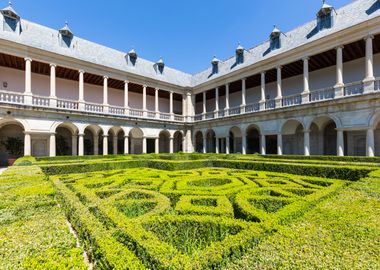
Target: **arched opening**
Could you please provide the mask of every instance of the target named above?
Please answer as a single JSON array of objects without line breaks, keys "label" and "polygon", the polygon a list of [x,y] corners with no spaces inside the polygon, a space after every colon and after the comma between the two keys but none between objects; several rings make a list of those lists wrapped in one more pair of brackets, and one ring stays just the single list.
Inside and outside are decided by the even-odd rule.
[{"label": "arched opening", "polygon": [[176,131],[174,134],[174,151],[175,153],[179,152],[183,152],[183,135],[181,131]]},{"label": "arched opening", "polygon": [[337,126],[334,120],[326,116],[321,116],[323,117],[318,117],[313,120],[310,126],[310,155],[337,155],[337,132],[336,130]]},{"label": "arched opening", "polygon": [[216,151],[216,136],[214,131],[212,130],[208,130],[206,134],[206,152],[209,153],[215,153]]},{"label": "arched opening", "polygon": [[380,156],[380,115],[376,118],[379,120],[375,121],[374,128],[374,133],[375,153],[376,156]]},{"label": "arched opening", "polygon": [[282,130],[283,152],[286,155],[303,155],[304,153],[304,129],[302,123],[296,120],[289,120],[283,125]]},{"label": "arched opening", "polygon": [[16,121],[11,121],[0,124],[0,162],[2,166],[8,165],[8,160],[12,159],[16,159],[24,155],[24,128],[22,124]]},{"label": "arched opening", "polygon": [[247,154],[251,154],[260,153],[260,132],[257,126],[253,125],[247,128],[246,136],[247,144]]},{"label": "arched opening", "polygon": [[77,136],[78,130],[76,126],[71,123],[60,123],[55,130],[56,136],[56,155],[58,156],[62,156],[77,155],[77,146],[78,140]]},{"label": "arched opening", "polygon": [[232,127],[230,130],[230,153],[242,153],[242,133],[239,127]]},{"label": "arched opening", "polygon": [[90,125],[85,128],[84,135],[84,155],[99,155],[103,153],[103,132],[100,127],[94,125]]},{"label": "arched opening", "polygon": [[108,135],[108,153],[116,155],[117,154],[122,154],[124,150],[124,131],[119,127],[112,127],[109,132]]},{"label": "arched opening", "polygon": [[195,137],[195,151],[199,153],[203,153],[203,135],[201,131],[197,131],[199,132],[196,132]]},{"label": "arched opening", "polygon": [[138,128],[133,128],[129,133],[129,139],[130,137],[129,144],[129,152],[132,154],[142,154],[143,152],[143,135],[144,135],[142,130]]},{"label": "arched opening", "polygon": [[161,131],[159,135],[159,153],[169,153],[170,151],[170,133],[168,131],[164,130],[165,131]]},{"label": "arched opening", "polygon": [[73,135],[71,129],[70,131],[67,127],[61,126],[59,126],[56,130],[56,155],[59,156],[66,156],[73,155],[72,150],[72,139]]}]

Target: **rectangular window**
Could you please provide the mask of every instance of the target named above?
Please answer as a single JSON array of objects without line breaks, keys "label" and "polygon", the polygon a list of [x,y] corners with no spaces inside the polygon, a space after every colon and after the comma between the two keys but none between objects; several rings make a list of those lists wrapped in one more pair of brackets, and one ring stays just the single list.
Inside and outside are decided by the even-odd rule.
[{"label": "rectangular window", "polygon": [[330,12],[329,14],[321,15],[318,18],[319,30],[328,29],[332,27],[332,17]]},{"label": "rectangular window", "polygon": [[17,21],[16,19],[5,16],[4,17],[4,30],[10,32],[16,32],[17,26]]},{"label": "rectangular window", "polygon": [[271,50],[279,49],[281,47],[280,38],[279,36],[277,37],[272,38],[270,42],[270,46]]}]

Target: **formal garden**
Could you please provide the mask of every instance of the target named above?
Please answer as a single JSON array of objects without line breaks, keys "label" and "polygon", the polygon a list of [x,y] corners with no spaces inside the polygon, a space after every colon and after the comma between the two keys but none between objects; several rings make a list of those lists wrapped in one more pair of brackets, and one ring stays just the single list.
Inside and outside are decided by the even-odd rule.
[{"label": "formal garden", "polygon": [[138,269],[363,269],[380,269],[380,159],[360,157],[326,157],[194,154],[166,154],[40,158],[22,157],[0,177],[0,269]]}]

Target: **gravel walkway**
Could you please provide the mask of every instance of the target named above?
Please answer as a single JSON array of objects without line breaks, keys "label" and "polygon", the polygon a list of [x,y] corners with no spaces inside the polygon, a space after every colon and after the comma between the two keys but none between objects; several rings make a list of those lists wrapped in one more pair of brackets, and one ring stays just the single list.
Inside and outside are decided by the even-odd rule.
[{"label": "gravel walkway", "polygon": [[8,168],[0,168],[0,176],[4,171]]}]

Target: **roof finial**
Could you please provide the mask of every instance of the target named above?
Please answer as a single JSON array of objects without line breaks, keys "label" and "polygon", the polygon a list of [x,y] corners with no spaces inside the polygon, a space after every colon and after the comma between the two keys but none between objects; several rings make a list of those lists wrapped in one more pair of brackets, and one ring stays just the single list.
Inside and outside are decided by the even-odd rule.
[{"label": "roof finial", "polygon": [[12,3],[11,0],[8,2],[8,4],[11,8],[12,7]]}]

